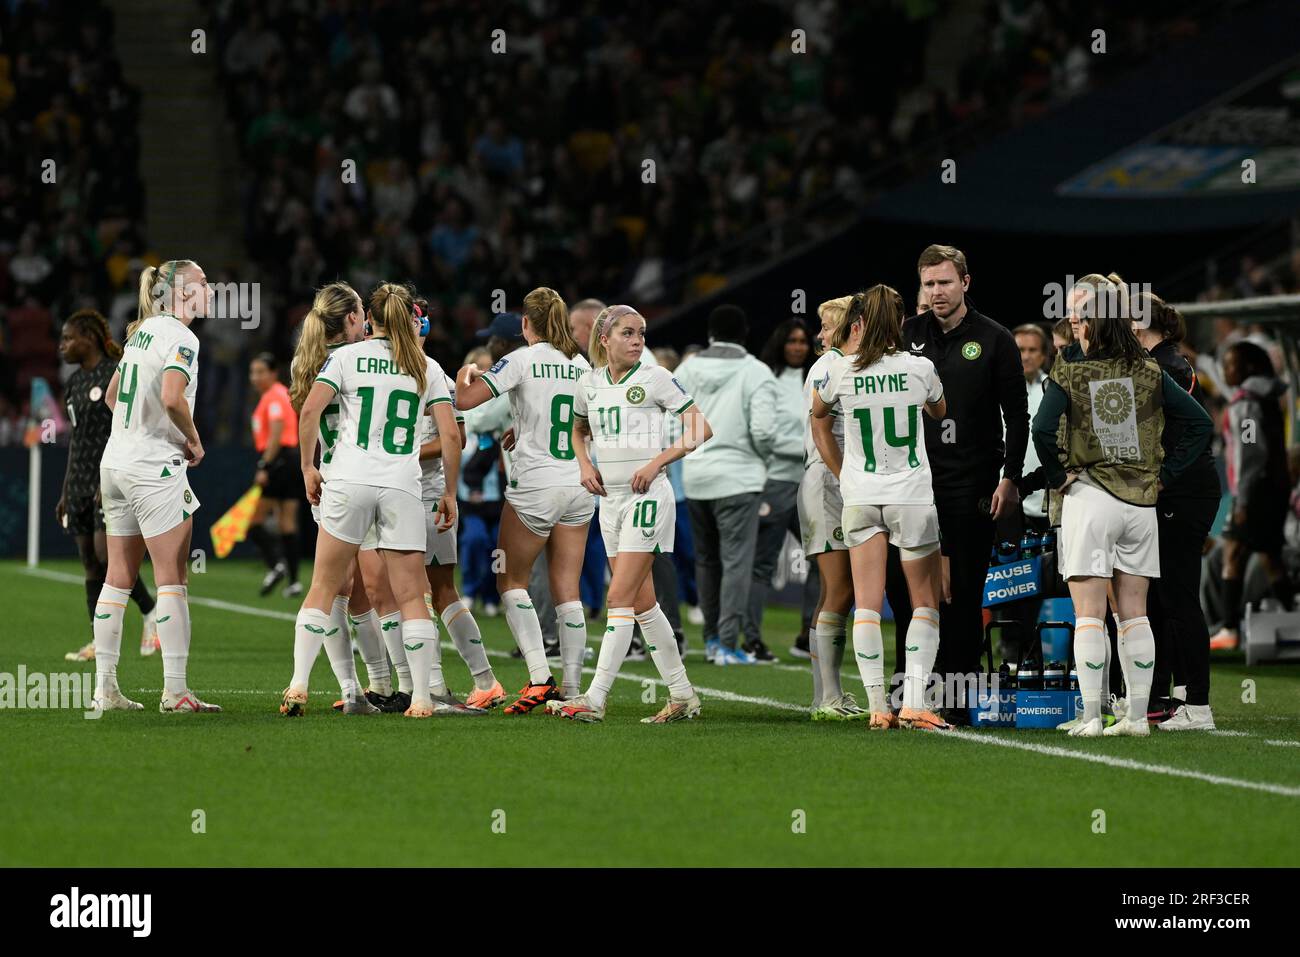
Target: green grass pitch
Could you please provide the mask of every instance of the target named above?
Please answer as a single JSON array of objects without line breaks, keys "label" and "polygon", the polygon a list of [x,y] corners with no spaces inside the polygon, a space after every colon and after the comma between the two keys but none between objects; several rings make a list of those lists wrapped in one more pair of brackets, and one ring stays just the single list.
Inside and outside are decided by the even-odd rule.
[{"label": "green grass pitch", "polygon": [[[869,733],[861,724],[812,723],[803,710],[812,688],[805,664],[785,657],[779,666],[722,668],[703,662],[699,630],[691,628],[688,667],[705,703],[702,720],[657,728],[637,722],[659,706],[641,701],[651,663],[625,665],[603,726],[580,726],[551,717],[409,720],[397,715],[345,719],[328,708],[338,690],[323,654],[317,664],[309,714],[296,722],[278,716],[279,693],[291,673],[293,601],[256,597],[259,571],[250,564],[214,562],[193,580],[191,687],[226,710],[213,716],[163,716],[156,711],[162,659],[136,654],[140,616],[128,610],[119,675],[123,689],[147,708],[86,721],[77,710],[0,711],[0,866],[507,865],[543,861],[597,865],[934,865],[1247,866],[1296,864],[1295,822],[1300,795],[1300,667],[1272,665],[1247,670],[1239,657],[1215,661],[1212,700],[1221,733],[1078,741],[1053,731],[965,731],[949,737],[908,732]],[[0,672],[93,670],[63,661],[63,654],[89,639],[82,585],[75,562],[51,562],[33,575],[13,562],[0,564],[0,597],[6,610]],[[526,678],[502,619],[479,617],[494,666],[509,692]],[[795,614],[774,607],[766,622],[770,645],[782,656],[796,627]],[[469,690],[468,671],[448,644],[442,657],[453,691]],[[1254,703],[1242,700],[1245,679],[1254,680]],[[862,691],[856,675],[846,675],[846,688]],[[203,811],[203,834],[192,824]]]}]

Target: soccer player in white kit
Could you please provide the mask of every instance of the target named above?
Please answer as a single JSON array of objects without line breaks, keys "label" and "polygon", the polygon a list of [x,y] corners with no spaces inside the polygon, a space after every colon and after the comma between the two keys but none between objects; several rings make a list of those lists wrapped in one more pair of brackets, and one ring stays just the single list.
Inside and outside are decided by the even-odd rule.
[{"label": "soccer player in white kit", "polygon": [[504,709],[506,714],[526,714],[561,695],[547,663],[540,624],[526,587],[537,555],[545,548],[561,646],[563,695],[579,694],[587,628],[578,586],[595,499],[583,486],[572,440],[576,381],[591,368],[572,336],[566,304],[555,290],[542,286],[530,292],[523,301],[522,333],[528,345],[507,355],[485,373],[472,364],[461,369],[456,381],[457,407],[466,412],[501,394],[509,394],[514,432],[513,463],[501,516],[498,543],[505,555],[505,568],[497,577],[507,623],[523,655],[530,676],[518,699]]},{"label": "soccer player in white kit", "polygon": [[[295,624],[294,675],[282,698],[281,713],[294,717],[305,711],[309,676],[323,640],[336,625],[330,618],[331,605],[363,540],[374,525],[378,544],[401,614],[404,647],[410,663],[413,691],[407,717],[424,718],[434,714],[428,688],[437,633],[424,600],[425,531],[420,497],[419,440],[422,416],[433,413],[444,435],[456,432],[452,402],[439,366],[421,352],[412,322],[414,296],[408,287],[383,282],[371,293],[368,319],[374,338],[336,349],[325,362],[303,406],[300,422],[300,456],[308,500],[320,506],[321,520],[312,583]],[[341,409],[326,485],[315,463],[320,416],[337,395]],[[441,453],[449,487],[453,487],[459,472],[460,447],[446,442]],[[440,529],[455,525],[455,495],[445,494],[438,508]]]},{"label": "soccer player in white kit", "polygon": [[94,633],[97,683],[94,701],[96,709],[142,710],[142,705],[121,695],[116,674],[124,610],[146,549],[152,561],[157,592],[156,620],[163,659],[164,687],[159,710],[164,713],[218,713],[221,707],[201,701],[188,689],[186,675],[190,638],[187,573],[193,513],[200,506],[187,481],[187,469],[200,463],[205,453],[191,415],[197,389],[199,340],[189,327],[194,318],[208,315],[212,297],[203,270],[191,260],[175,260],[141,271],[138,318],[128,327],[124,354],[108,386],[107,401],[113,413],[112,430],[100,463],[101,495],[107,536],[108,570],[95,610]]},{"label": "soccer player in white kit", "polygon": [[[421,470],[421,498],[426,526],[426,550],[424,558],[431,612],[439,616],[471,673],[476,688],[463,702],[450,692],[442,673],[440,649],[435,646],[429,693],[440,713],[464,715],[486,714],[487,709],[503,703],[506,695],[488,660],[479,628],[468,603],[460,595],[454,582],[457,559],[457,529],[455,525],[440,529],[437,521],[438,505],[447,489],[441,454],[443,437],[432,417],[425,417],[419,455]],[[430,328],[425,303],[419,301],[416,308],[419,321],[418,340],[422,348]],[[455,411],[457,430],[450,435],[463,451],[466,438],[463,413]],[[454,407],[455,399],[455,381],[439,368],[437,373],[443,376]]]},{"label": "soccer player in white kit", "polygon": [[[852,568],[855,598],[853,647],[869,701],[871,729],[901,726],[924,730],[947,730],[950,726],[924,707],[924,693],[940,643],[937,592],[941,574],[938,521],[920,416],[922,411],[938,419],[947,412],[942,385],[931,361],[902,349],[903,299],[892,287],[877,285],[852,297],[845,320],[862,319],[862,337],[856,353],[834,359],[813,400],[814,438],[826,464],[839,479],[843,502],[842,525]],[[880,615],[883,604],[888,546],[891,542],[899,548],[913,608],[908,638],[903,707],[896,717],[889,706],[885,685]],[[837,408],[844,420],[843,456],[832,435],[831,412]]]},{"label": "soccer player in white kit", "polygon": [[[629,305],[608,306],[594,321],[589,353],[597,367],[580,378],[574,408],[573,440],[586,490],[607,498],[600,510],[601,531],[612,572],[608,595],[608,618],[594,677],[586,693],[547,705],[548,712],[588,724],[603,721],[608,696],[631,642],[635,625],[639,623],[653,660],[670,692],[665,708],[642,722],[661,724],[698,717],[701,705],[688,678],[671,625],[657,601],[651,573],[655,555],[673,550],[676,512],[674,492],[665,471],[670,463],[681,458],[712,436],[709,424],[688,393],[666,369],[642,365],[646,320]],[[683,435],[670,445],[666,436],[667,416],[679,416]],[[586,445],[590,438],[599,466],[594,465]]]},{"label": "soccer player in white kit", "polygon": [[[332,351],[362,339],[365,311],[359,296],[347,282],[335,281],[317,291],[311,308],[304,319],[291,367],[290,399],[296,412],[300,412],[314,384],[316,375]],[[354,562],[333,601],[331,612],[332,628],[328,629],[323,644],[332,669],[340,685],[341,698],[335,708],[346,714],[373,714],[380,710],[373,698],[379,693],[370,691],[363,695],[357,677],[348,626],[350,612],[365,595]],[[384,698],[388,695],[389,668],[379,636],[377,618],[372,626],[366,617],[375,618],[368,608],[352,621],[357,629],[357,637],[372,689],[381,685]],[[320,418],[320,470],[326,481],[338,427],[340,405],[335,401],[324,408]],[[320,526],[320,506],[311,505],[313,519]]]},{"label": "soccer player in white kit", "polygon": [[[821,584],[811,644],[814,697],[811,713],[813,720],[866,720],[870,713],[859,705],[851,692],[842,689],[841,672],[845,643],[845,621],[853,603],[853,583],[848,551],[841,524],[843,506],[838,479],[825,464],[813,438],[812,400],[818,386],[826,381],[833,361],[857,350],[862,334],[861,316],[846,322],[847,310],[854,297],[844,296],[823,303],[817,308],[821,323],[817,338],[825,350],[812,366],[804,384],[804,425],[805,469],[797,495],[804,555],[816,559]],[[833,411],[831,418],[833,439],[840,449],[844,444],[843,417]]]}]

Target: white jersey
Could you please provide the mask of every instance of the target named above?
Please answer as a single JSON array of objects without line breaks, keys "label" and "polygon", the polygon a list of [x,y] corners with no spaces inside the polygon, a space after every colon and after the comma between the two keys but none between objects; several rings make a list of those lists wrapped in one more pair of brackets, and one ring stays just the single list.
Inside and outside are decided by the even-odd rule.
[{"label": "white jersey", "polygon": [[[330,477],[329,467],[332,460],[333,450],[337,439],[338,423],[341,410],[339,397],[335,396],[322,412],[319,423],[320,463],[319,469],[323,481],[328,481]],[[335,350],[348,343],[326,344],[327,355],[326,362]]]},{"label": "white jersey", "polygon": [[[420,460],[421,472],[421,497],[427,501],[434,501],[440,498],[446,490],[442,456],[438,455]],[[424,416],[420,444],[424,445],[439,437],[439,432],[433,416]],[[430,359],[430,368],[426,375],[442,374],[454,408],[455,396],[455,382]],[[464,415],[456,410],[455,419],[458,424],[465,422]],[[452,440],[459,443],[459,433]]]},{"label": "white jersey", "polygon": [[[843,354],[839,349],[833,348],[819,356],[811,368],[805,380],[803,391],[805,420],[804,433],[804,466],[805,470],[811,466],[824,463],[813,439],[811,418],[813,392],[827,380],[832,362]],[[842,451],[844,447],[844,423],[839,409],[831,409],[833,436]]]},{"label": "white jersey", "polygon": [[938,401],[943,395],[942,385],[931,360],[904,352],[888,354],[864,371],[856,369],[856,356],[836,357],[831,364],[827,381],[817,387],[825,404],[839,407],[845,422],[845,446],[840,485],[844,506],[906,504],[933,505],[934,497],[921,417],[925,403]]},{"label": "white jersey", "polygon": [[419,498],[421,473],[418,457],[422,420],[434,403],[451,401],[441,367],[427,357],[426,384],[423,394],[417,391],[415,380],[398,368],[388,339],[376,338],[344,346],[332,351],[315,379],[336,389],[340,410],[328,474],[335,481],[399,489]]},{"label": "white jersey", "polygon": [[574,414],[587,419],[592,435],[593,453],[598,462],[602,479],[607,488],[630,486],[632,475],[656,457],[668,444],[666,421],[668,413],[680,415],[693,404],[693,399],[670,373],[660,367],[647,367],[638,362],[615,382],[607,366],[586,373],[579,381],[574,404]]},{"label": "white jersey", "polygon": [[119,378],[111,432],[100,463],[102,467],[154,478],[163,477],[185,467],[185,436],[172,422],[162,402],[161,391],[164,371],[179,370],[186,378],[185,397],[192,414],[196,396],[199,342],[195,334],[175,316],[163,314],[147,318],[139,325],[126,344],[117,372]]},{"label": "white jersey", "polygon": [[580,472],[571,440],[575,391],[579,378],[592,367],[580,353],[570,359],[549,343],[539,342],[515,351],[499,360],[482,378],[494,395],[509,394],[515,440],[510,478],[510,488],[533,489],[580,485]]}]

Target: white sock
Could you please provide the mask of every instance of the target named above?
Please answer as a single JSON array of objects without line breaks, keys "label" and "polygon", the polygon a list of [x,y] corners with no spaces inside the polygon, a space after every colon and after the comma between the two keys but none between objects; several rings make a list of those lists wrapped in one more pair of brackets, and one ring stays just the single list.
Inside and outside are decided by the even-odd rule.
[{"label": "white sock", "polygon": [[163,661],[164,693],[175,695],[183,694],[187,689],[186,675],[189,643],[186,609],[187,589],[184,585],[160,585],[157,593],[156,620]]},{"label": "white sock", "polygon": [[[404,619],[400,631],[409,668],[407,680],[412,681],[412,687],[428,695],[433,672],[433,661],[438,652],[438,638],[435,626],[430,619]],[[417,698],[423,695],[412,695]],[[439,682],[441,677],[439,668]]]},{"label": "white sock", "polygon": [[382,639],[377,613],[372,609],[359,616],[350,619],[356,631],[357,642],[367,674],[369,688],[384,697],[391,696],[391,674]]},{"label": "white sock", "polygon": [[629,607],[609,608],[607,624],[602,640],[597,662],[596,674],[587,692],[588,699],[598,708],[604,708],[607,697],[630,646],[636,620],[633,609]]},{"label": "white sock", "polygon": [[918,607],[914,609],[907,633],[905,671],[904,706],[919,710],[925,710],[925,690],[933,669],[939,644],[939,612],[934,608]]},{"label": "white sock", "polygon": [[813,638],[820,675],[821,693],[820,704],[825,704],[842,696],[843,692],[840,676],[840,668],[845,640],[845,616],[824,611],[819,614],[816,623]]},{"label": "white sock", "polygon": [[1129,715],[1132,720],[1145,720],[1148,706],[1155,660],[1155,640],[1149,619],[1145,616],[1118,622],[1119,629],[1118,642],[1121,661],[1128,664],[1125,670]]},{"label": "white sock", "polygon": [[640,625],[645,643],[655,665],[668,688],[672,699],[687,700],[695,693],[687,676],[686,669],[680,654],[676,638],[671,625],[658,603],[649,610],[634,617]]},{"label": "white sock", "polygon": [[[1105,627],[1106,619],[1101,619],[1105,641],[1104,653],[1105,657],[1104,661],[1105,665],[1102,671],[1102,685],[1100,701],[1108,708],[1111,692],[1110,684],[1113,658],[1111,640]],[[1124,669],[1123,663],[1121,660],[1121,668],[1122,674]]]},{"label": "white sock", "polygon": [[1187,689],[1186,685],[1174,685],[1172,693],[1172,698],[1185,702],[1187,697]]},{"label": "white sock", "polygon": [[308,691],[312,669],[328,631],[334,627],[329,613],[304,606],[297,615],[295,626],[294,655],[294,672],[289,687],[305,691]]},{"label": "white sock", "polygon": [[359,691],[358,683],[348,627],[348,597],[336,596],[333,602],[330,617],[331,623],[323,642],[332,669],[339,683],[341,694],[344,698],[355,697]]},{"label": "white sock", "polygon": [[563,672],[563,694],[567,696],[580,693],[587,636],[584,610],[581,601],[572,601],[556,606],[555,610],[561,653]]},{"label": "white sock", "polygon": [[116,674],[116,670],[120,654],[121,634],[126,605],[130,597],[130,591],[112,587],[105,584],[101,588],[95,611],[93,624],[97,685],[97,694],[105,694],[119,691]]},{"label": "white sock", "polygon": [[526,589],[511,589],[501,595],[502,606],[505,612],[506,622],[522,653],[530,675],[530,685],[544,684],[551,675],[546,659],[541,628],[531,600]]},{"label": "white sock", "polygon": [[1080,693],[1084,703],[1084,721],[1090,721],[1101,716],[1101,705],[1106,664],[1106,650],[1110,643],[1103,619],[1081,617],[1076,619],[1074,637],[1075,657]]},{"label": "white sock", "polygon": [[884,713],[888,711],[884,685],[883,642],[880,624],[880,613],[867,609],[856,609],[854,615],[852,635],[855,654],[868,699],[870,710],[874,713]]},{"label": "white sock", "polygon": [[441,614],[441,618],[458,652],[471,672],[477,690],[486,690],[492,688],[496,681],[483,646],[481,633],[467,602],[461,599],[448,605]]},{"label": "white sock", "polygon": [[408,694],[412,693],[413,686],[411,672],[403,646],[402,618],[399,611],[379,618],[381,635],[390,661],[398,679],[398,691]]},{"label": "white sock", "polygon": [[822,698],[822,682],[818,646],[815,635],[815,624],[810,628],[809,641],[809,649],[813,686],[813,697],[810,709],[814,710],[821,706]]}]

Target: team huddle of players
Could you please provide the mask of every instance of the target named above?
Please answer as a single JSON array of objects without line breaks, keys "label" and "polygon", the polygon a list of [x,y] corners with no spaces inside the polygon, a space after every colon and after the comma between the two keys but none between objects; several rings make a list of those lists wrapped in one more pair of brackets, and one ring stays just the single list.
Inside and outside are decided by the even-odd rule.
[{"label": "team huddle of players", "polygon": [[[295,351],[290,397],[299,414],[299,461],[319,533],[311,583],[294,625],[294,670],[279,711],[294,717],[306,711],[311,670],[323,645],[343,694],[334,707],[348,715],[400,711],[409,717],[485,714],[508,698],[488,663],[477,624],[456,588],[456,488],[465,436],[462,412],[508,395],[513,461],[499,529],[501,604],[530,676],[505,714],[523,715],[539,708],[577,722],[600,722],[637,625],[670,696],[646,724],[695,718],[702,712],[668,619],[658,604],[651,569],[655,554],[673,549],[676,511],[666,468],[711,438],[709,422],[679,381],[645,356],[645,320],[631,305],[606,306],[595,319],[584,359],[562,298],[551,288],[535,288],[522,301],[523,346],[485,371],[469,364],[452,379],[422,348],[428,329],[425,304],[409,286],[381,282],[365,301],[344,281],[319,290]],[[923,701],[939,644],[940,535],[921,416],[944,417],[947,404],[934,364],[902,345],[903,301],[895,289],[879,286],[821,305],[819,339],[825,349],[805,381],[807,469],[798,494],[805,539],[828,543],[818,562],[825,579],[817,626],[842,630],[852,607],[852,645],[869,703],[864,710],[839,685],[839,661],[814,663],[816,718],[867,721],[870,728],[948,729]],[[185,676],[190,640],[186,569],[195,498],[185,476],[205,455],[192,416],[200,344],[188,325],[211,304],[204,273],[193,261],[171,261],[141,274],[140,310],[104,398],[114,418],[99,470],[109,567],[93,613],[98,707],[139,710],[116,686],[122,616],[146,549],[152,558],[158,590],[156,625],[164,666],[163,712],[219,711],[190,692]],[[898,547],[913,609],[906,646],[903,707],[895,714],[886,695],[881,628],[887,546]],[[598,519],[610,565],[608,615],[592,682],[581,688],[587,629],[578,582],[596,495],[604,498]],[[1146,527],[1128,513],[1143,503],[1096,501],[1088,485],[1088,518],[1067,494],[1062,550],[1130,549]],[[1062,390],[1059,407],[1035,421],[1035,442],[1065,468],[1053,483],[1062,493],[1087,465],[1106,482],[1105,462],[1088,462],[1089,446],[1056,449],[1057,421],[1076,397]],[[1142,356],[1108,358],[1120,326],[1096,319],[1087,328],[1101,346],[1075,367],[1081,397],[1098,377],[1143,376]],[[562,680],[552,676],[527,582],[544,548],[561,641]],[[474,678],[475,690],[463,701],[446,687],[434,614],[440,618]],[[1120,596],[1134,651],[1140,658],[1145,588]],[[1091,687],[1084,687],[1088,716],[1073,733],[1101,734]],[[349,631],[353,630],[368,675],[364,691],[356,672]],[[1121,722],[1105,733],[1143,733],[1146,722]],[[1089,587],[1088,571],[1068,570],[1072,589]]]}]

